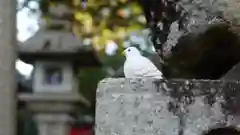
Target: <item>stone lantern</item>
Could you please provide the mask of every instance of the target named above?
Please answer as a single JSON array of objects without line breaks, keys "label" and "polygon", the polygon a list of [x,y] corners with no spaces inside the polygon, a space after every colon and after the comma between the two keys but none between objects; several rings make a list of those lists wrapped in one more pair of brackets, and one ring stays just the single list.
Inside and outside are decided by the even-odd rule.
[{"label": "stone lantern", "polygon": [[80,103],[86,106],[90,106],[90,103],[82,95],[78,93],[79,86],[77,78],[77,70],[82,67],[91,66],[99,66],[101,65],[91,47],[82,45],[79,39],[70,32],[66,30],[58,30],[40,29],[35,35],[26,41],[23,45],[19,45],[18,50],[18,56],[21,60],[34,66],[33,75],[32,93],[23,93],[19,95],[19,100],[26,102],[27,105],[34,114],[35,119],[38,125],[39,135],[67,135],[71,120],[70,113],[74,111],[76,103]]}]

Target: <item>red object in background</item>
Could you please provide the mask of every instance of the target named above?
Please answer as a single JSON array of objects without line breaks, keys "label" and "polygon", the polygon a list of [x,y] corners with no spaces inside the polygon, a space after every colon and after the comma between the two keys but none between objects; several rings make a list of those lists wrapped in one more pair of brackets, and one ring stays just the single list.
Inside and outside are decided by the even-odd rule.
[{"label": "red object in background", "polygon": [[93,130],[92,126],[85,126],[81,127],[75,127],[71,129],[70,134],[71,135],[93,135]]}]

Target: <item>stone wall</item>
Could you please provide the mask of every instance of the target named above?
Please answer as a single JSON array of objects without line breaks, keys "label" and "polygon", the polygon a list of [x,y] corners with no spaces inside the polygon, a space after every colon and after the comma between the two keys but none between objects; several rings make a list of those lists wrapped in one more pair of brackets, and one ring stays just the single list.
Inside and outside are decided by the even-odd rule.
[{"label": "stone wall", "polygon": [[120,78],[120,79],[109,78],[101,81],[99,84],[97,92],[96,113],[96,135],[154,135],[158,134],[165,135],[185,135],[189,134],[194,135],[198,135],[210,128],[213,128],[221,126],[234,125],[238,126],[238,115],[240,111],[237,107],[240,102],[240,98],[235,98],[240,96],[240,92],[236,91],[240,88],[239,82],[210,81],[202,80],[145,80],[139,79],[133,80]]}]

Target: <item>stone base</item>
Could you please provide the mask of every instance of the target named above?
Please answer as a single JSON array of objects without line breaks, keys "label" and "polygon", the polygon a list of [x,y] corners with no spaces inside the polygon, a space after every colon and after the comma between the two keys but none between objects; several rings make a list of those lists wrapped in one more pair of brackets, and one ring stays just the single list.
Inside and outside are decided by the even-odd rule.
[{"label": "stone base", "polygon": [[74,111],[75,105],[76,103],[80,103],[86,106],[90,106],[91,105],[85,98],[78,94],[70,94],[52,93],[21,93],[23,94],[19,94],[19,100],[22,101],[26,102],[28,107],[34,112],[69,112]]},{"label": "stone base", "polygon": [[220,126],[232,125],[236,126],[240,124],[240,122],[230,120],[230,115],[233,120],[239,116],[240,116],[238,109],[240,104],[239,96],[240,98],[240,86],[238,82],[231,82],[196,80],[149,80],[137,79],[133,80],[129,79],[114,79],[110,78],[104,80],[99,83],[97,92],[96,113],[96,135],[106,135],[110,134],[123,135],[177,135],[181,134],[184,135],[201,135],[203,131]]},{"label": "stone base", "polygon": [[35,92],[37,93],[28,93],[20,94],[19,97],[18,97],[20,101],[24,101],[27,105],[28,108],[33,112],[34,112],[34,117],[38,126],[38,129],[39,135],[69,135],[69,128],[71,124],[70,123],[74,120],[70,117],[69,113],[74,112],[77,103],[81,103],[87,106],[90,106],[90,103],[80,95],[73,93],[65,94],[67,93],[39,93]]},{"label": "stone base", "polygon": [[39,135],[69,135],[69,128],[70,122],[72,122],[73,121],[71,117],[67,114],[54,114],[40,113],[42,114],[37,114],[35,115],[35,119],[37,122],[38,127]]}]

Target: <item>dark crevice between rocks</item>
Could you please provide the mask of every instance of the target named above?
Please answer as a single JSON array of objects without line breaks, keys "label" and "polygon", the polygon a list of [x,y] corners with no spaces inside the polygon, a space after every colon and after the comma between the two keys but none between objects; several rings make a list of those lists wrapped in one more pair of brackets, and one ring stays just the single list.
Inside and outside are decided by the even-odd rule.
[{"label": "dark crevice between rocks", "polygon": [[[212,10],[207,10],[208,6],[203,6],[204,4],[197,11],[203,11],[202,18],[197,18],[199,19],[206,20],[206,18],[209,22],[200,26],[195,30],[188,30],[187,27],[189,23],[189,19],[193,17],[192,10],[186,10],[184,5],[186,5],[190,1],[184,1],[187,3],[183,4],[179,3],[185,3],[177,0],[170,1],[146,0],[138,0],[143,9],[145,17],[147,21],[147,25],[151,31],[151,39],[156,50],[161,58],[161,62],[163,60],[165,65],[162,67],[164,76],[169,79],[169,78],[208,79],[218,79],[220,78],[237,63],[240,61],[240,54],[239,52],[240,48],[238,36],[234,33],[229,28],[234,28],[233,23],[228,20],[226,20],[222,12],[217,9],[213,5]],[[177,22],[179,24],[178,29],[185,33],[178,39],[178,43],[172,46],[176,46],[171,50],[171,56],[169,57],[164,55],[163,47],[167,41],[167,38],[170,34],[170,27],[173,22]],[[213,17],[218,19],[216,20],[222,20],[211,23],[211,20],[214,20]],[[197,3],[190,5],[198,7],[201,5],[194,5]],[[204,15],[208,17],[204,18]]]},{"label": "dark crevice between rocks", "polygon": [[178,44],[172,50],[172,55],[166,59],[167,65],[164,65],[164,74],[166,78],[184,78],[193,79],[191,78],[200,79],[218,79],[228,72],[232,67],[240,61],[240,46],[239,37],[233,32],[229,28],[231,27],[227,24],[215,24],[217,25],[208,26],[209,28],[202,32],[190,34],[181,38],[180,39]]},{"label": "dark crevice between rocks", "polygon": [[168,111],[172,113],[179,118],[179,135],[183,134],[184,129],[185,131],[185,126],[186,118],[189,112],[187,108],[189,105],[194,104],[196,97],[200,96],[204,96],[204,105],[205,103],[207,108],[209,104],[209,107],[213,107],[211,106],[218,101],[216,97],[222,97],[223,95],[224,100],[217,103],[221,104],[222,110],[223,114],[224,112],[225,117],[222,121],[215,126],[217,127],[226,126],[227,119],[229,115],[232,116],[240,115],[240,111],[239,107],[240,103],[240,98],[239,100],[240,93],[236,90],[240,89],[240,85],[234,81],[224,82],[226,81],[214,80],[216,81],[211,80],[207,81],[208,80],[170,80],[162,82],[161,80],[156,81],[154,82],[158,90],[158,91],[162,91],[165,96],[171,97],[171,100],[167,103],[168,105]]},{"label": "dark crevice between rocks", "polygon": [[240,131],[235,127],[231,126],[230,127],[226,127],[214,128],[210,129],[202,134],[203,135],[240,135]]}]

